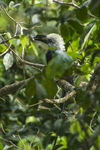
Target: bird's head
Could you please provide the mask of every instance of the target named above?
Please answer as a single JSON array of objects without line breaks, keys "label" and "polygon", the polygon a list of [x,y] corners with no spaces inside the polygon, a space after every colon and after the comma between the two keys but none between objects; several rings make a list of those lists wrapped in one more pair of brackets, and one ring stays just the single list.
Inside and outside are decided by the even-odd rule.
[{"label": "bird's head", "polygon": [[60,50],[65,51],[65,44],[63,39],[59,34],[51,33],[52,34],[44,35],[36,35],[34,38],[34,40],[37,40],[45,43],[50,47],[54,46],[52,47],[56,47],[57,50]]}]

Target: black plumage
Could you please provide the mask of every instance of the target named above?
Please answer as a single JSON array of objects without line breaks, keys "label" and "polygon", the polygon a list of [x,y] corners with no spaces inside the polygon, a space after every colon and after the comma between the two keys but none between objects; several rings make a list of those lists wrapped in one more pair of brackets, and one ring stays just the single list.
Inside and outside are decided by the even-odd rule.
[{"label": "black plumage", "polygon": [[46,59],[47,65],[49,62],[53,57],[55,53],[55,50],[47,50],[46,53]]}]

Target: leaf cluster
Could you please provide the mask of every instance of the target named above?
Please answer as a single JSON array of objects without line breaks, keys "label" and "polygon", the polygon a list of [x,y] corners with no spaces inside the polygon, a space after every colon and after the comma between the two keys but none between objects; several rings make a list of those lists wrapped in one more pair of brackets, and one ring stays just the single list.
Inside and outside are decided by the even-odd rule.
[{"label": "leaf cluster", "polygon": [[[9,149],[13,150],[18,149],[27,150],[55,150],[99,150],[100,148],[100,34],[100,0],[78,0],[73,2],[69,0],[65,1],[60,1],[36,0],[17,0],[13,1],[9,0],[5,0],[0,2],[0,92],[4,87],[4,96],[0,96],[0,148],[5,150]],[[48,49],[48,46],[42,42],[32,41],[33,37],[38,34],[48,34],[50,33],[55,33],[59,34],[63,37],[65,44],[66,52],[55,51],[57,52],[47,66],[45,54]],[[76,95],[65,102],[65,110],[61,115],[59,112],[60,108],[60,104],[45,102],[45,98],[52,100],[53,99],[61,99],[63,88],[59,88],[56,81],[62,79],[65,75],[73,77],[73,82],[74,90],[76,90]],[[20,83],[22,80],[23,82],[14,93],[9,88],[12,84]],[[23,80],[33,78],[27,83]],[[87,86],[81,86],[84,82]],[[71,93],[67,90],[67,94]]]}]

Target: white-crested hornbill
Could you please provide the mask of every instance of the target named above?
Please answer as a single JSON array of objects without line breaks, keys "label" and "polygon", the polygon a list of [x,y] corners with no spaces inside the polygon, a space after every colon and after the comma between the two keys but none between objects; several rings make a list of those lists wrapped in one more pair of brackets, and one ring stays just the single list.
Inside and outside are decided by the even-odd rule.
[{"label": "white-crested hornbill", "polygon": [[45,35],[38,35],[34,37],[34,39],[45,43],[46,44],[50,47],[53,47],[54,48],[55,46],[55,50],[53,49],[54,50],[50,50],[52,49],[48,50],[47,49],[46,56],[47,65],[48,63],[52,58],[56,50],[66,51],[65,50],[65,45],[64,47],[65,44],[62,37],[58,34],[52,33],[51,34]]},{"label": "white-crested hornbill", "polygon": [[[60,50],[64,52],[65,50],[65,44],[63,39],[59,34],[51,33],[52,34],[44,35],[36,35],[34,38],[34,40],[40,41],[45,43],[46,44],[50,47],[52,48],[53,46],[53,49],[50,49],[46,51],[46,57],[47,65],[51,59],[52,59],[54,55],[57,50]],[[71,75],[70,77],[69,75],[63,78],[65,79],[71,84],[73,84],[73,80]],[[61,112],[63,112],[64,108],[64,104],[61,104]],[[66,93],[63,89],[62,92],[62,96],[65,96]]]}]

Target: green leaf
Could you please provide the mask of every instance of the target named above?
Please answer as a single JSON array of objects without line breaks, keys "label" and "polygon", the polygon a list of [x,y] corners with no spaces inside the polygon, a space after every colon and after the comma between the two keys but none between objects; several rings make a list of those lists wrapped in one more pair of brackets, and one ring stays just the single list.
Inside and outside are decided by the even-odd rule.
[{"label": "green leaf", "polygon": [[90,9],[91,13],[98,17],[100,17],[100,12],[99,14],[100,8],[100,0],[91,0]]},{"label": "green leaf", "polygon": [[3,145],[1,139],[0,142],[0,150],[3,150]]},{"label": "green leaf", "polygon": [[84,1],[81,6],[82,8],[83,6],[88,7],[90,5],[91,1],[92,0],[86,0],[88,1]]},{"label": "green leaf", "polygon": [[[12,148],[13,146],[12,144],[11,146],[5,145],[5,148],[4,146],[3,150],[7,150]],[[0,148],[0,150],[1,150],[1,149]]]},{"label": "green leaf", "polygon": [[27,97],[31,97],[35,95],[36,93],[36,85],[34,80],[31,80],[28,84],[26,88],[25,93]]},{"label": "green leaf", "polygon": [[78,91],[77,96],[77,101],[78,103],[84,110],[88,108],[91,104],[92,98],[90,97],[92,97],[89,93],[85,93],[85,95],[83,91]]},{"label": "green leaf", "polygon": [[13,2],[12,0],[9,4],[9,9],[12,9],[21,5],[20,3],[15,4],[14,0]]},{"label": "green leaf", "polygon": [[9,32],[7,32],[6,35],[9,40],[11,37],[11,33]]},{"label": "green leaf", "polygon": [[0,44],[0,52],[4,52],[7,48],[5,45]]},{"label": "green leaf", "polygon": [[21,40],[22,47],[23,45],[25,49],[27,42],[28,44],[28,40],[27,36],[23,36],[22,35]]},{"label": "green leaf", "polygon": [[38,57],[38,52],[34,44],[31,42],[31,45],[34,52],[37,57]]},{"label": "green leaf", "polygon": [[57,50],[55,56],[54,57],[49,63],[46,69],[46,75],[51,78],[56,77],[61,77],[63,75],[65,71],[69,69],[72,65],[73,59],[67,54],[66,53],[59,50]]},{"label": "green leaf", "polygon": [[36,87],[36,94],[39,100],[40,99],[47,97],[46,89],[44,87],[41,83],[41,80],[39,79],[35,79]]},{"label": "green leaf", "polygon": [[95,20],[94,20],[88,24],[85,29],[85,32],[82,34],[80,38],[80,42],[81,50],[83,49],[87,41],[95,26]]},{"label": "green leaf", "polygon": [[[94,131],[90,138],[89,139],[89,143],[93,143],[99,136],[99,142],[100,140],[100,125],[99,125],[97,126],[96,126]],[[97,145],[100,147],[100,144]]]},{"label": "green leaf", "polygon": [[68,23],[75,29],[78,34],[81,34],[83,31],[83,25],[82,25],[76,20],[67,20]]},{"label": "green leaf", "polygon": [[62,127],[63,121],[62,119],[57,119],[54,123],[54,129],[60,131],[58,130]]},{"label": "green leaf", "polygon": [[83,64],[80,68],[80,72],[81,70],[84,74],[88,74],[91,73],[91,69],[92,69],[90,65],[90,63],[87,63]]},{"label": "green leaf", "polygon": [[100,62],[100,49],[94,49],[93,52],[91,60],[91,65],[96,64],[94,63]]},{"label": "green leaf", "polygon": [[20,45],[21,42],[20,39],[18,39],[14,38],[14,39],[9,40],[9,44],[10,43],[15,46],[15,47]]},{"label": "green leaf", "polygon": [[3,60],[3,64],[4,64],[6,70],[8,70],[13,64],[13,59],[14,61],[13,56],[13,55],[10,51],[10,53],[8,53],[4,56]]},{"label": "green leaf", "polygon": [[84,6],[79,9],[76,9],[76,17],[81,21],[82,21],[86,20],[87,16],[87,8]]},{"label": "green leaf", "polygon": [[[61,25],[60,28],[60,29],[62,36],[63,37],[65,42],[68,42],[71,37],[69,29],[67,24],[63,24],[65,25]],[[67,36],[66,37],[66,35],[67,35]]]},{"label": "green leaf", "polygon": [[41,14],[42,11],[46,9],[43,7],[33,6],[35,7],[31,7],[25,10],[25,13],[29,15],[30,16],[34,15],[35,14]]},{"label": "green leaf", "polygon": [[55,81],[49,78],[43,78],[42,80],[42,84],[44,87],[46,91],[48,98],[53,98],[56,94],[57,90],[57,86],[55,82],[53,82]]},{"label": "green leaf", "polygon": [[4,7],[5,9],[7,7],[6,3],[2,1],[0,1],[0,6]]},{"label": "green leaf", "polygon": [[85,136],[85,134],[83,130],[82,132],[81,126],[79,122],[79,121],[76,120],[76,121],[71,124],[70,129],[71,133],[76,134],[74,133],[79,133],[78,138],[79,140],[83,140]]}]

